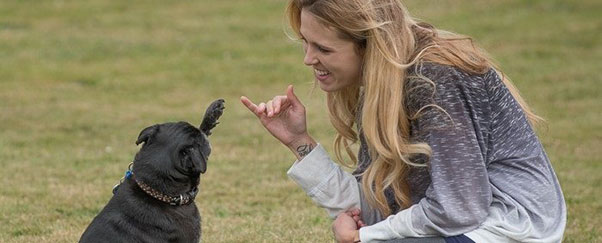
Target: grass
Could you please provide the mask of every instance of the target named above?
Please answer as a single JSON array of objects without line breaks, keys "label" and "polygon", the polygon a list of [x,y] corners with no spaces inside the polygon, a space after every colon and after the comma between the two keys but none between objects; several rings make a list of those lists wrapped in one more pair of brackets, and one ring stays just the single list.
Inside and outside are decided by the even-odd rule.
[{"label": "grass", "polygon": [[[265,100],[283,92],[287,84],[292,83],[308,109],[310,132],[330,150],[334,131],[329,125],[321,92],[310,94],[312,76],[302,62],[302,48],[284,35],[284,0],[179,1],[146,1],[4,0],[0,5],[0,242],[74,242],[111,196],[111,191],[137,150],[134,141],[142,129],[155,123],[183,120],[198,124],[206,105],[216,98],[226,98],[227,109],[211,140],[214,150],[197,200],[203,219],[203,241],[211,242],[331,242],[330,221],[285,174],[294,159],[292,154],[267,134],[252,115],[237,100],[244,94],[255,100]],[[565,1],[555,0],[518,1],[514,0],[495,1],[410,0],[406,3],[414,15],[439,27],[472,36],[495,57],[535,110],[547,119],[547,125],[538,132],[562,184],[568,208],[568,221],[564,242],[602,242],[601,193],[598,187],[602,182],[601,169],[602,125],[600,112],[602,79],[599,68],[602,57],[602,3],[594,0]]]}]

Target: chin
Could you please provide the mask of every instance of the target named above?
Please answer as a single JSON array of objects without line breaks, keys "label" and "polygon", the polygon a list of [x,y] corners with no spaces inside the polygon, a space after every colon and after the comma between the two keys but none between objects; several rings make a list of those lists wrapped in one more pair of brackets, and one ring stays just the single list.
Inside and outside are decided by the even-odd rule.
[{"label": "chin", "polygon": [[332,79],[329,78],[323,82],[319,80],[316,79],[316,81],[321,89],[325,92],[334,92],[339,91],[345,88],[346,87],[350,86],[350,83],[344,82],[340,82],[340,80]]},{"label": "chin", "polygon": [[320,89],[324,91],[325,92],[332,92],[337,91],[336,87],[332,87],[334,86],[324,84],[318,81],[319,83],[319,85]]}]

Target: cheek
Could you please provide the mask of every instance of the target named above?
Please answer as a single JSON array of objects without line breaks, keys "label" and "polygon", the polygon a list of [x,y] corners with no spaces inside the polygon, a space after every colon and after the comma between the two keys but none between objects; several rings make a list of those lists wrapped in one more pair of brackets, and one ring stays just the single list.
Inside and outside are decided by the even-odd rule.
[{"label": "cheek", "polygon": [[354,60],[350,65],[351,67],[350,74],[354,80],[355,81],[359,81],[362,71],[362,59],[359,59],[361,58],[357,56],[356,55]]},{"label": "cheek", "polygon": [[345,79],[345,82],[348,83],[358,81],[361,71],[361,63],[357,61],[353,60],[355,61],[350,61],[345,63],[338,68],[337,72],[339,75],[339,77]]}]

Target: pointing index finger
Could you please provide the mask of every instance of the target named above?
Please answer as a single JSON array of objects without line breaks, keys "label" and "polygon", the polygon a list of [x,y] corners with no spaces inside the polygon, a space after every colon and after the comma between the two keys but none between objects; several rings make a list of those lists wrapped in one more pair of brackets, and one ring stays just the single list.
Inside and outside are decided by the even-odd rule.
[{"label": "pointing index finger", "polygon": [[251,100],[244,96],[241,96],[240,100],[249,110],[257,115],[257,105],[252,102]]}]

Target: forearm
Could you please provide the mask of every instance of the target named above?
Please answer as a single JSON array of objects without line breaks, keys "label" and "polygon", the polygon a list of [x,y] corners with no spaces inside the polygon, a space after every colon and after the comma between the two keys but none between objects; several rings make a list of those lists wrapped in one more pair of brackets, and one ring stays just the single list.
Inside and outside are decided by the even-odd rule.
[{"label": "forearm", "polygon": [[360,195],[357,182],[354,176],[344,171],[330,159],[324,148],[320,145],[316,143],[316,147],[300,161],[296,161],[287,173],[291,179],[297,183],[319,206],[327,210],[330,217],[335,218],[338,214],[351,208],[360,208]]}]

